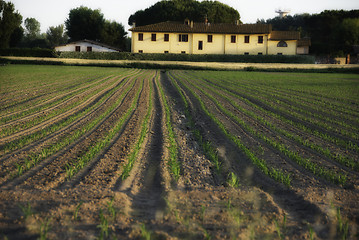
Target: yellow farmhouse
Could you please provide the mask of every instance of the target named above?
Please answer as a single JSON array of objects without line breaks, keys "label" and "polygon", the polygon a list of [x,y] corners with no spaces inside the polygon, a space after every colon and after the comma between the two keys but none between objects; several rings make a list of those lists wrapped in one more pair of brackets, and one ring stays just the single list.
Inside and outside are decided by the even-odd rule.
[{"label": "yellow farmhouse", "polygon": [[187,20],[183,23],[177,22],[165,22],[143,26],[134,27],[129,30],[132,31],[132,47],[131,51],[134,53],[165,53],[206,54],[233,54],[256,55],[285,55],[308,54],[307,46],[303,46],[303,41],[300,41],[300,34],[296,31],[272,31],[271,25],[263,24],[223,24],[197,23]]}]

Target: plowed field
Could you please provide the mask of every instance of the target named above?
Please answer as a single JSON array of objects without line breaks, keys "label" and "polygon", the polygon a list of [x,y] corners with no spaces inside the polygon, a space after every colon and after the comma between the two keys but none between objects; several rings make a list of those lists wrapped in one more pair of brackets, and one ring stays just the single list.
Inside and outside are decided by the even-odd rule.
[{"label": "plowed field", "polygon": [[359,233],[359,75],[350,74],[230,72],[226,71],[165,71],[133,69],[57,66],[0,66],[0,239],[319,239],[358,239]]}]

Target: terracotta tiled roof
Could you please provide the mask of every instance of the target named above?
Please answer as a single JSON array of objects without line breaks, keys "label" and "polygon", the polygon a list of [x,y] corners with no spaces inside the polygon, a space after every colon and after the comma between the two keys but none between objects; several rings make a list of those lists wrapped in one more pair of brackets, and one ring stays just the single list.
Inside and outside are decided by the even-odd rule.
[{"label": "terracotta tiled roof", "polygon": [[305,38],[298,40],[297,45],[299,47],[307,46],[311,46],[311,38],[305,37],[307,38]]},{"label": "terracotta tiled roof", "polygon": [[190,23],[187,25],[183,23],[179,22],[173,22],[167,21],[169,22],[164,22],[143,26],[135,27],[128,30],[135,32],[151,32],[186,33],[204,33],[235,34],[269,34],[271,31],[271,25],[265,24],[238,24],[240,25],[224,23],[216,24],[194,23]]},{"label": "terracotta tiled roof", "polygon": [[300,33],[297,31],[272,31],[270,35],[269,41],[270,40],[275,40],[273,41],[280,40],[299,40],[300,38]]}]

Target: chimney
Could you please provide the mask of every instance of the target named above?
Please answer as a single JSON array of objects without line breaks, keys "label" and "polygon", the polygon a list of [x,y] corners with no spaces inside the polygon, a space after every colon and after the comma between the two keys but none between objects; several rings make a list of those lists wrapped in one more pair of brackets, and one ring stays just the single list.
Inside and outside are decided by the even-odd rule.
[{"label": "chimney", "polygon": [[132,23],[132,27],[135,28],[136,26],[136,22],[134,20]]},{"label": "chimney", "polygon": [[206,14],[205,19],[205,25],[208,25],[208,19]]},{"label": "chimney", "polygon": [[240,20],[238,18],[235,22],[235,23],[238,27],[240,24]]},{"label": "chimney", "polygon": [[193,28],[194,24],[194,22],[192,20],[190,23],[190,27]]}]

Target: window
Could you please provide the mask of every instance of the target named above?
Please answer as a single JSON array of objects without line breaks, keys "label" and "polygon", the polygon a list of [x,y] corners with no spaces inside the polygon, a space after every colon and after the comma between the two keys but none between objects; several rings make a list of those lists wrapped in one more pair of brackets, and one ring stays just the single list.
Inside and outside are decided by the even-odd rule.
[{"label": "window", "polygon": [[231,43],[236,43],[236,37],[237,36],[233,35],[231,37]]},{"label": "window", "polygon": [[138,36],[138,41],[143,41],[143,33],[139,33]]},{"label": "window", "polygon": [[186,51],[181,51],[182,54],[186,54]]},{"label": "window", "polygon": [[262,52],[258,52],[258,55],[263,55],[263,53]]},{"label": "window", "polygon": [[137,52],[142,53],[143,53],[143,50],[140,50]]},{"label": "window", "polygon": [[164,41],[167,42],[169,41],[169,34],[164,34]]},{"label": "window", "polygon": [[286,42],[282,40],[283,41],[280,41],[277,45],[277,47],[287,47],[288,46]]},{"label": "window", "polygon": [[244,55],[249,55],[249,52],[245,52]]},{"label": "window", "polygon": [[203,41],[199,41],[198,44],[198,50],[203,50]]},{"label": "window", "polygon": [[169,53],[169,51],[164,51],[164,53]]},{"label": "window", "polygon": [[277,53],[277,55],[283,55],[283,53]]},{"label": "window", "polygon": [[87,52],[92,52],[92,47],[90,46],[88,47],[87,48]]},{"label": "window", "polygon": [[258,43],[261,44],[263,43],[263,36],[258,36]]},{"label": "window", "polygon": [[81,46],[75,46],[75,50],[76,52],[80,52],[81,50]]},{"label": "window", "polygon": [[248,34],[246,37],[245,35],[244,43],[249,43],[250,41],[250,37]]},{"label": "window", "polygon": [[179,42],[188,42],[188,34],[179,34]]},{"label": "window", "polygon": [[213,35],[208,35],[208,39],[207,42],[212,43],[213,41]]},{"label": "window", "polygon": [[156,41],[156,34],[151,34],[151,41]]}]

